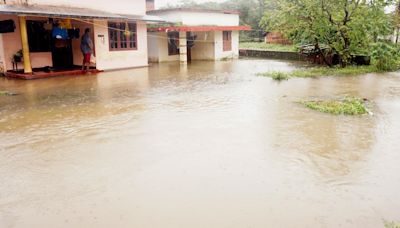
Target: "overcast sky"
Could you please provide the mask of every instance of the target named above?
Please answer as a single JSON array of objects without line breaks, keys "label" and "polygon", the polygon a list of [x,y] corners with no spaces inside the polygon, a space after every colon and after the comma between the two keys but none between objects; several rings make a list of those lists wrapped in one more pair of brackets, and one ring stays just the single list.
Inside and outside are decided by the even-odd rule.
[{"label": "overcast sky", "polygon": [[[169,3],[174,4],[178,3],[181,0],[155,0],[156,8],[159,8],[165,6]],[[195,0],[195,2],[200,2],[198,3],[205,2],[222,2],[226,0]]]}]

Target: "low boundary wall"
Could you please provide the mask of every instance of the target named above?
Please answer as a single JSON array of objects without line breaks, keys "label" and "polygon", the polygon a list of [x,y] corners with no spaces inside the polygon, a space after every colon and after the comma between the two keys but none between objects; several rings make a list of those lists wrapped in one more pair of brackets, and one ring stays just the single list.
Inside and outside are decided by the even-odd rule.
[{"label": "low boundary wall", "polygon": [[247,49],[240,49],[238,54],[242,57],[248,57],[267,58],[276,59],[291,60],[306,61],[308,60],[306,56],[299,54],[301,53],[294,52],[274,51],[265,50]]}]

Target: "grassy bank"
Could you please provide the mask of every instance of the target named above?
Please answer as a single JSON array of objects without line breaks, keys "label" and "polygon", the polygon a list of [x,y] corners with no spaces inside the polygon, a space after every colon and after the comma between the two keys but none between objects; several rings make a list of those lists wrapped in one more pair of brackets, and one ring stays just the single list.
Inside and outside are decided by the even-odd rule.
[{"label": "grassy bank", "polygon": [[336,100],[326,100],[310,101],[306,101],[300,102],[308,108],[314,110],[321,112],[326,113],[337,115],[360,115],[367,114],[368,112],[364,100],[357,98],[349,97],[347,97],[342,99]]},{"label": "grassy bank", "polygon": [[238,46],[243,49],[256,49],[272,51],[280,51],[297,52],[297,50],[295,46],[293,45],[288,45],[272,44],[268,44],[264,42],[243,42]]},{"label": "grassy bank", "polygon": [[295,70],[291,72],[287,73],[283,72],[267,72],[258,74],[259,76],[263,76],[270,77],[276,80],[281,80],[280,78],[288,79],[293,77],[304,78],[312,77],[331,76],[350,76],[378,72],[377,68],[373,66],[348,66],[350,67],[343,68],[335,67],[331,68],[327,67],[320,67],[301,69]]}]

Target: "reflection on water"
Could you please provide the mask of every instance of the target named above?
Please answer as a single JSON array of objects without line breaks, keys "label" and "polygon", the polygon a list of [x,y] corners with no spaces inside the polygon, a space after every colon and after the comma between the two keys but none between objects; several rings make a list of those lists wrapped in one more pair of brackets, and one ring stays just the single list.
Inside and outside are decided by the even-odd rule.
[{"label": "reflection on water", "polygon": [[[279,84],[268,78],[256,77],[256,73],[271,70],[290,71],[301,65],[295,62],[243,59],[235,61],[217,62],[195,62],[186,66],[173,63],[156,65],[146,68],[102,73],[96,76],[63,77],[43,80],[27,81],[0,79],[0,89],[21,93],[14,97],[0,97],[0,223],[0,227],[339,227],[381,227],[383,219],[400,221],[400,152],[400,80],[397,73],[344,78],[294,79]],[[313,97],[333,97],[345,95],[364,97],[373,101],[373,116],[354,117],[332,116],[304,109],[297,101]]]}]

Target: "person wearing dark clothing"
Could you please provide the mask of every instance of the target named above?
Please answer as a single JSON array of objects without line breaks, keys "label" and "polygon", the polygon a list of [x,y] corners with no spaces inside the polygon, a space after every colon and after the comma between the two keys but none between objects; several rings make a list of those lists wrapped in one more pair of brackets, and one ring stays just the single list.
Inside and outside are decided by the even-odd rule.
[{"label": "person wearing dark clothing", "polygon": [[85,66],[87,71],[88,69],[89,71],[90,64],[90,60],[93,48],[93,44],[91,39],[90,36],[90,29],[86,27],[84,35],[82,36],[81,43],[80,47],[84,58],[83,59],[82,70],[85,70]]}]

